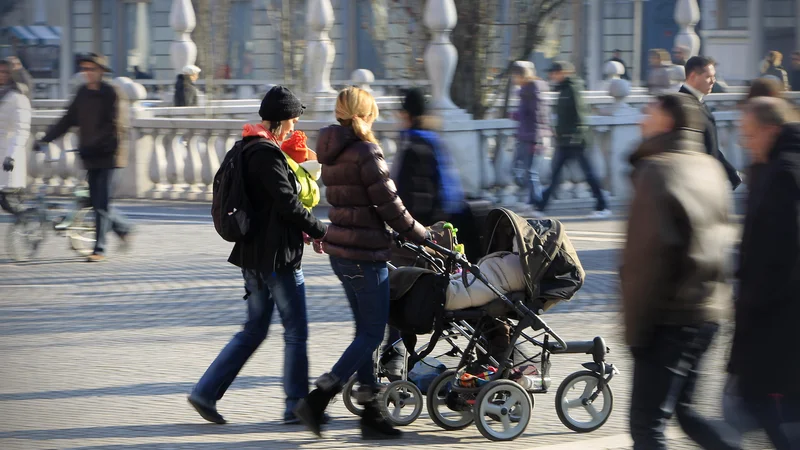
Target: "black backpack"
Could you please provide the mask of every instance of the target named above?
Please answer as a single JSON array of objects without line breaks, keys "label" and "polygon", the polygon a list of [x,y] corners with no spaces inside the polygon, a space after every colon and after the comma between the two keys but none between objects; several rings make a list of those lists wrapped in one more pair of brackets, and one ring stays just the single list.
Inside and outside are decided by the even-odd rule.
[{"label": "black backpack", "polygon": [[237,141],[225,157],[214,177],[211,213],[216,231],[224,239],[229,242],[239,242],[247,240],[252,228],[251,224],[253,213],[253,209],[246,192],[244,155],[245,151],[254,145],[267,142],[265,139],[254,139],[246,144],[241,141]]}]

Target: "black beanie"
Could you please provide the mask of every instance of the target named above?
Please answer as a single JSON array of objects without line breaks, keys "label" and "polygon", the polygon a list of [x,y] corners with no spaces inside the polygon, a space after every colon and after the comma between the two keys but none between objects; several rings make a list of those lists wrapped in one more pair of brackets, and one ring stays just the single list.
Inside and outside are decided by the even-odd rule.
[{"label": "black beanie", "polygon": [[418,88],[413,88],[406,91],[404,99],[402,103],[402,109],[408,113],[412,117],[419,117],[425,115],[426,111],[426,99],[422,90]]},{"label": "black beanie", "polygon": [[267,93],[263,99],[259,111],[259,116],[265,121],[274,122],[278,122],[298,117],[302,115],[306,107],[301,102],[289,89],[283,86],[273,86]]}]

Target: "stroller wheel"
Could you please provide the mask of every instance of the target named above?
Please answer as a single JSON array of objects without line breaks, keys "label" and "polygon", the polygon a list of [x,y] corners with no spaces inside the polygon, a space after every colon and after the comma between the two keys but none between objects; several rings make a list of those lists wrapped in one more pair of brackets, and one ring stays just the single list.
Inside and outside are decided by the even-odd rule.
[{"label": "stroller wheel", "polygon": [[[568,428],[574,431],[584,433],[597,430],[609,419],[613,406],[613,396],[608,383],[598,392],[598,381],[602,379],[599,374],[589,371],[578,371],[566,377],[557,390],[555,401],[556,411],[561,422]],[[597,396],[593,401],[590,397],[597,392]]]},{"label": "stroller wheel", "polygon": [[408,381],[402,380],[390,383],[384,392],[380,396],[380,404],[381,410],[385,418],[395,426],[403,426],[411,424],[420,416],[423,406],[423,400],[422,393],[416,385]]},{"label": "stroller wheel", "polygon": [[518,438],[526,429],[531,417],[532,410],[531,397],[524,388],[514,381],[504,379],[491,382],[485,385],[478,394],[475,404],[476,425],[481,434],[488,439],[495,441],[509,441]]},{"label": "stroller wheel", "polygon": [[426,404],[428,413],[432,420],[442,429],[451,431],[464,429],[473,422],[473,416],[471,408],[451,408],[454,402],[450,401],[448,406],[448,401],[452,394],[458,401],[460,398],[455,392],[451,392],[450,387],[455,380],[456,374],[456,370],[446,370],[431,382],[426,399]]},{"label": "stroller wheel", "polygon": [[343,402],[348,411],[357,416],[361,416],[365,407],[357,404],[355,394],[355,384],[358,382],[355,375],[350,378],[350,379],[343,389],[342,394],[343,398]]}]

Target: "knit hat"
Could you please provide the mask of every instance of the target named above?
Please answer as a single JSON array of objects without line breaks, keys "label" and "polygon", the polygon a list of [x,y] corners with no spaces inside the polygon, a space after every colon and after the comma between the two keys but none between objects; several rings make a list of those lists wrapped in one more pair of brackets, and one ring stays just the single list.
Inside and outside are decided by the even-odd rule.
[{"label": "knit hat", "polygon": [[269,90],[263,99],[259,111],[259,115],[264,121],[277,122],[294,118],[301,116],[306,108],[296,96],[287,88],[283,86],[275,86]]},{"label": "knit hat", "polygon": [[559,72],[563,72],[567,74],[571,74],[575,72],[575,68],[570,62],[566,61],[554,61],[551,65],[548,71],[550,73]]},{"label": "knit hat", "polygon": [[110,72],[112,71],[108,64],[106,57],[101,54],[93,53],[87,53],[80,56],[78,63],[79,62],[87,62],[92,63],[97,65],[106,72]]},{"label": "knit hat", "polygon": [[426,111],[426,99],[422,90],[418,88],[413,88],[406,91],[404,99],[402,103],[402,109],[408,113],[412,117],[419,117],[425,115]]}]

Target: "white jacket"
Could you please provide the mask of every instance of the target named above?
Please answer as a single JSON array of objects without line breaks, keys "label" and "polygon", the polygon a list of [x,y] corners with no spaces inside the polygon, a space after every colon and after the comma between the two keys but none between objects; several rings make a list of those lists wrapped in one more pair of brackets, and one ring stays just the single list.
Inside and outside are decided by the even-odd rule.
[{"label": "white jacket", "polygon": [[27,171],[26,163],[27,157],[27,146],[30,134],[31,118],[31,105],[29,100],[26,96],[15,90],[10,90],[0,101],[0,162],[10,155],[15,161],[15,170],[10,173],[0,170],[0,186],[19,187],[26,187]]},{"label": "white jacket", "polygon": [[[504,294],[525,291],[525,282],[521,262],[518,254],[507,252],[496,252],[486,256],[478,264],[482,273],[494,287]],[[491,290],[483,283],[474,279],[473,275],[468,275],[468,282],[474,282],[469,288],[465,288],[461,279],[461,275],[455,275],[451,278],[446,294],[445,310],[457,310],[485,305],[497,298]]]}]

